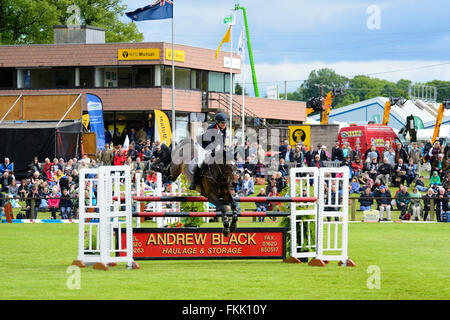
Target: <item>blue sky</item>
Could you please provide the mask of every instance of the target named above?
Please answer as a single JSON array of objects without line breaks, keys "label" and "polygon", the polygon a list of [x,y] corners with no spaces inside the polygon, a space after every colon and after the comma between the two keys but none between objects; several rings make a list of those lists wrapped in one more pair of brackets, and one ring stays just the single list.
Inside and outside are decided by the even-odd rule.
[{"label": "blue sky", "polygon": [[[288,81],[288,91],[295,90],[313,69],[328,67],[343,75],[350,77],[359,74],[365,74],[392,81],[404,78],[419,82],[437,79],[450,81],[450,0],[381,0],[377,1],[353,0],[334,1],[330,0],[282,0],[278,1],[240,0],[240,5],[246,8],[257,77],[261,92],[266,86],[278,85],[283,92],[284,80]],[[175,34],[175,43],[207,48],[216,49],[226,30],[222,18],[233,12],[234,0],[175,0],[174,16]],[[138,28],[144,35],[146,42],[161,41],[171,42],[171,20],[137,22]],[[237,11],[233,37],[234,51],[238,41],[239,33],[243,25],[242,11]],[[153,3],[155,0],[126,0],[129,11]],[[249,67],[244,69],[246,82],[250,82],[251,76]],[[223,44],[222,51],[230,51],[230,44]],[[369,29],[368,22],[374,24],[376,28]],[[128,17],[123,17],[123,21],[129,21]]]}]

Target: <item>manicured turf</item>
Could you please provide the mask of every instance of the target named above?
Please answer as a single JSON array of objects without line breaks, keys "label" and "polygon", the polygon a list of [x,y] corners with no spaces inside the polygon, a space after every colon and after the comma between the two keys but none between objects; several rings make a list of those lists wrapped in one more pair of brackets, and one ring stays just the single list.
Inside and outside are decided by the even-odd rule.
[{"label": "manicured turf", "polygon": [[[124,263],[106,272],[94,270],[90,267],[81,270],[81,289],[68,289],[67,283],[71,276],[67,269],[77,254],[77,240],[78,224],[38,225],[0,224],[0,272],[2,276],[0,282],[0,299],[160,299],[165,300],[188,299],[223,299],[227,300],[256,299],[324,299],[328,300],[353,299],[450,299],[450,293],[450,249],[450,224],[350,223],[349,228],[349,255],[357,264],[356,268],[344,268],[332,263],[324,268],[310,267],[306,265],[285,264],[278,260],[271,260],[147,261],[140,261],[141,270],[126,270]],[[378,266],[381,273],[380,289],[369,289],[366,282],[373,283],[367,270],[369,266]],[[240,223],[240,227],[257,226],[277,226],[277,223],[252,223],[247,220]],[[221,224],[210,224],[206,226],[218,226]]]}]

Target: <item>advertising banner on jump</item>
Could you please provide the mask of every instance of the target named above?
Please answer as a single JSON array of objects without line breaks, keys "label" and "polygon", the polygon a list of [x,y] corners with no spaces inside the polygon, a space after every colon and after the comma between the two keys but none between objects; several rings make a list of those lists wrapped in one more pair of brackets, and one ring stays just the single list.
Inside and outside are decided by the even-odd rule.
[{"label": "advertising banner on jump", "polygon": [[[236,232],[231,233],[228,237],[223,236],[221,228],[203,228],[199,229],[181,228],[146,228],[140,229],[138,228],[133,230],[133,258],[137,260],[189,259],[286,259],[286,235],[289,228],[241,228]],[[124,243],[126,237],[125,230],[122,230],[122,243]]]},{"label": "advertising banner on jump", "polygon": [[92,94],[86,94],[87,108],[89,117],[90,131],[96,133],[97,144],[97,148],[103,150],[105,146],[105,136],[104,129],[103,112],[102,103],[101,99],[97,96]]}]

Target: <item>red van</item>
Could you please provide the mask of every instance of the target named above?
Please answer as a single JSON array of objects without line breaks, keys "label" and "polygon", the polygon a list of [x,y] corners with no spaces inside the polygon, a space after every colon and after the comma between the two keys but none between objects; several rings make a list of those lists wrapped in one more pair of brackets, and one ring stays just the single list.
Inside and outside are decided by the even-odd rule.
[{"label": "red van", "polygon": [[396,151],[398,142],[402,142],[392,128],[381,124],[369,124],[367,125],[351,125],[348,127],[342,128],[339,132],[338,140],[341,148],[344,142],[348,142],[352,149],[355,149],[355,145],[359,145],[363,160],[366,152],[374,143],[381,156],[384,150],[385,144],[390,143]]}]

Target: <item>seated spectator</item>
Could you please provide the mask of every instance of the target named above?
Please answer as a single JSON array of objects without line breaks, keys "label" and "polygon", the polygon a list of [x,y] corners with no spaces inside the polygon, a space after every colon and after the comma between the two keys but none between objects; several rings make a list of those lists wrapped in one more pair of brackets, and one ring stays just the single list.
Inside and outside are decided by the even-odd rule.
[{"label": "seated spectator", "polygon": [[8,193],[9,191],[9,187],[12,183],[13,179],[12,175],[11,177],[8,170],[5,170],[2,175],[1,179],[0,180],[0,188],[1,186],[0,192]]},{"label": "seated spectator", "polygon": [[422,176],[420,176],[419,179],[416,180],[415,186],[418,190],[422,192],[426,192],[428,189],[429,188],[425,187],[424,181],[424,177]]},{"label": "seated spectator", "polygon": [[437,185],[437,186],[441,185],[441,181],[440,176],[439,176],[437,171],[434,171],[433,174],[430,179],[430,185]]},{"label": "seated spectator", "polygon": [[[324,184],[325,190],[325,204],[329,206],[324,206],[324,211],[339,211],[339,208],[335,206],[338,205],[342,204],[342,192],[337,193],[337,188],[336,181],[332,181],[331,186],[331,192],[328,192],[328,184],[326,183]],[[336,216],[334,220],[339,222],[339,218]],[[331,221],[331,217],[327,217],[327,221]]]},{"label": "seated spectator", "polygon": [[128,148],[127,155],[127,157],[131,157],[132,161],[136,161],[136,159],[137,159],[139,155],[138,151],[134,148],[134,143],[131,143]]},{"label": "seated spectator", "polygon": [[22,201],[28,196],[29,189],[29,186],[25,178],[22,178],[20,184],[20,185],[18,188],[18,196],[23,199],[19,200]]},{"label": "seated spectator", "polygon": [[315,167],[320,168],[324,166],[323,162],[324,161],[320,160],[320,155],[315,153],[314,158],[311,163],[311,167]]},{"label": "seated spectator", "polygon": [[277,185],[277,190],[280,191],[281,191],[286,188],[287,184],[285,179],[282,175],[281,172],[277,172],[275,173],[274,174],[274,178],[276,179]]},{"label": "seated spectator", "polygon": [[265,176],[265,165],[260,161],[258,161],[255,168],[255,177],[262,178],[266,177]]},{"label": "seated spectator", "polygon": [[449,195],[448,195],[443,187],[440,187],[437,194],[435,198],[435,210],[437,221],[440,222],[443,220],[442,217],[443,214],[449,211],[448,207],[449,199],[448,200]]},{"label": "seated spectator", "polygon": [[399,219],[404,220],[408,220],[410,219],[410,215],[408,212],[408,208],[410,201],[409,196],[410,198],[410,195],[407,190],[407,186],[402,186],[401,190],[396,196],[396,203],[397,207],[401,212]]},{"label": "seated spectator", "polygon": [[348,167],[350,172],[351,172],[351,162],[352,164],[350,157],[351,156],[347,156],[343,158],[345,159],[340,163],[340,167],[348,166],[346,167]]},{"label": "seated spectator", "polygon": [[365,185],[361,186],[361,190],[363,190],[363,191],[368,188],[371,191],[374,184],[374,182],[370,177],[369,173],[367,171],[364,175],[363,182],[364,180],[364,184]]},{"label": "seated spectator", "polygon": [[374,144],[372,144],[370,149],[367,150],[365,154],[365,158],[368,163],[372,163],[373,159],[375,159],[377,160],[377,164],[381,159],[381,157],[379,152]]},{"label": "seated spectator", "polygon": [[413,159],[410,159],[407,166],[406,167],[406,173],[405,177],[407,185],[407,187],[411,187],[410,186],[416,177],[417,171],[417,164],[416,166],[413,162]]},{"label": "seated spectator", "polygon": [[61,218],[64,219],[71,219],[72,215],[73,202],[72,201],[69,194],[67,189],[63,189],[61,194],[59,206],[61,214]]},{"label": "seated spectator", "polygon": [[410,195],[412,199],[410,199],[410,207],[412,215],[412,220],[419,221],[421,216],[422,210],[423,208],[421,202],[422,196],[417,188],[415,187]]},{"label": "seated spectator", "polygon": [[360,185],[356,177],[353,177],[350,184],[350,194],[357,193],[359,194],[360,190]]},{"label": "seated spectator", "polygon": [[[266,194],[268,194],[272,191],[274,187],[277,188],[277,181],[273,176],[271,179],[270,177],[268,184],[266,188]],[[277,192],[282,191],[277,189]]]},{"label": "seated spectator", "polygon": [[368,162],[366,166],[365,170],[369,175],[372,180],[375,180],[378,174],[378,167],[379,167],[376,156],[373,158],[372,158],[371,162]]},{"label": "seated spectator", "polygon": [[[52,180],[52,165],[49,158],[45,158],[44,163],[43,171],[44,175],[44,179],[48,181]],[[30,177],[31,179],[34,174],[34,172],[33,172]]]},{"label": "seated spectator", "polygon": [[123,165],[126,161],[127,160],[127,156],[124,153],[123,149],[119,149],[119,150],[115,156],[113,162],[114,165],[119,166]]},{"label": "seated spectator", "polygon": [[363,169],[363,164],[358,156],[356,156],[354,161],[352,162],[351,166],[351,170],[352,176],[359,176]]},{"label": "seated spectator", "polygon": [[67,175],[71,175],[73,170],[74,170],[73,161],[73,159],[69,159],[64,169],[64,174]]},{"label": "seated spectator", "polygon": [[390,177],[392,173],[392,167],[389,163],[389,161],[386,157],[385,159],[384,157],[383,162],[378,168],[378,174],[377,178],[381,179],[382,182],[386,185],[388,185],[390,182]]},{"label": "seated spectator", "polygon": [[5,193],[0,192],[0,217],[4,214],[4,210],[6,199],[4,198],[6,198],[4,194]]},{"label": "seated spectator", "polygon": [[[256,208],[257,212],[266,212],[268,207],[268,203],[266,202],[256,202]],[[257,193],[257,197],[266,197],[265,189],[264,188],[260,188],[260,190],[258,194]],[[264,222],[265,218],[264,216],[260,216],[259,218],[258,216],[258,222]]]},{"label": "seated spectator", "polygon": [[380,179],[375,179],[374,183],[371,189],[372,193],[375,195],[381,191],[379,189],[384,185],[382,184]]},{"label": "seated spectator", "polygon": [[447,160],[445,158],[444,160],[444,155],[445,154],[441,153],[439,155],[438,153],[437,159],[433,161],[432,166],[432,170],[433,172],[436,171],[441,179],[444,177],[444,173],[449,170],[449,166],[450,166]]},{"label": "seated spectator", "polygon": [[[281,211],[282,207],[282,203],[280,202],[269,202],[268,205],[268,209],[271,211]],[[278,192],[276,187],[273,187],[268,195],[268,197],[280,197],[280,195]],[[277,221],[276,217],[271,217],[272,221]]]},{"label": "seated spectator", "polygon": [[32,163],[28,166],[29,168],[29,176],[31,177],[32,174],[37,171],[38,172],[41,174],[43,173],[43,170],[41,164],[40,164],[37,156],[35,156]]},{"label": "seated spectator", "polygon": [[359,198],[360,205],[360,209],[363,211],[371,210],[371,207],[373,203],[373,196],[370,188],[366,188]]},{"label": "seated spectator", "polygon": [[[39,206],[39,199],[36,199],[39,197],[38,188],[37,186],[32,186],[30,192],[27,197],[26,204],[26,215],[27,219],[37,219]],[[34,206],[34,210],[32,210],[33,205]]]},{"label": "seated spectator", "polygon": [[[330,155],[326,149],[326,146],[324,145],[323,144],[321,148],[322,150],[321,156],[323,153],[324,157],[323,161],[329,161],[330,159]],[[322,161],[322,156],[321,159]]]},{"label": "seated spectator", "polygon": [[243,166],[243,174],[249,174],[250,176],[254,176],[256,171],[256,166],[254,162],[254,158],[252,161],[252,158],[249,156],[248,156]]},{"label": "seated spectator", "polygon": [[3,174],[6,170],[12,172],[14,172],[14,167],[13,163],[11,163],[9,158],[5,156],[4,161],[1,165],[0,163],[0,175],[4,175]]},{"label": "seated spectator", "polygon": [[139,173],[141,177],[142,178],[145,174],[146,168],[144,161],[143,163],[139,157],[138,157],[134,163],[133,162],[131,173],[133,178],[134,178],[136,173]]},{"label": "seated spectator", "polygon": [[143,159],[144,161],[148,161],[151,160],[152,154],[152,152],[149,146],[147,145],[145,145],[143,151]]},{"label": "seated spectator", "polygon": [[242,182],[242,189],[244,193],[244,196],[249,196],[249,195],[254,193],[254,185],[253,180],[248,173],[244,175],[244,179]]},{"label": "seated spectator", "polygon": [[39,192],[38,192],[40,197],[41,197],[39,204],[39,208],[42,209],[46,209],[49,207],[47,197],[52,193],[50,193],[47,185],[43,186],[38,188]]},{"label": "seated spectator", "polygon": [[394,165],[393,170],[393,180],[392,182],[395,187],[401,185],[399,184],[404,184],[404,183],[406,179],[406,173],[407,169],[403,162],[402,158],[401,157],[398,161],[398,163]]},{"label": "seated spectator", "polygon": [[278,170],[284,178],[287,175],[289,175],[289,168],[287,164],[285,163],[285,159],[281,158],[279,163]]},{"label": "seated spectator", "polygon": [[430,212],[431,208],[431,199],[435,197],[435,193],[433,189],[431,188],[430,187],[427,191],[427,192],[423,197],[424,206],[423,209],[424,214],[423,217],[423,221],[427,221],[428,219],[428,213]]},{"label": "seated spectator", "polygon": [[59,208],[60,199],[59,198],[58,189],[54,187],[52,190],[51,194],[48,195],[48,201],[47,199],[48,207],[51,211],[51,215],[52,219],[56,219],[56,213]]},{"label": "seated spectator", "polygon": [[241,176],[239,173],[235,173],[232,178],[232,180],[231,184],[232,188],[238,196],[243,196],[244,194],[243,190],[242,189],[242,183]]},{"label": "seated spectator", "polygon": [[392,166],[396,165],[395,164],[395,156],[396,154],[392,146],[386,144],[385,149],[383,152],[383,159],[387,159],[388,163]]},{"label": "seated spectator", "polygon": [[10,199],[12,207],[13,208],[20,208],[20,206],[18,202],[15,198],[16,198],[20,195],[18,194],[19,188],[19,184],[18,186],[15,178],[13,178],[10,185],[9,186],[8,190],[8,194],[11,200]]},{"label": "seated spectator", "polygon": [[[379,213],[380,213],[379,220],[380,221],[391,221],[391,205],[392,199],[391,194],[387,187],[385,186],[381,186],[378,193],[376,194]],[[386,218],[387,219],[383,218],[385,210],[386,212]]]}]

